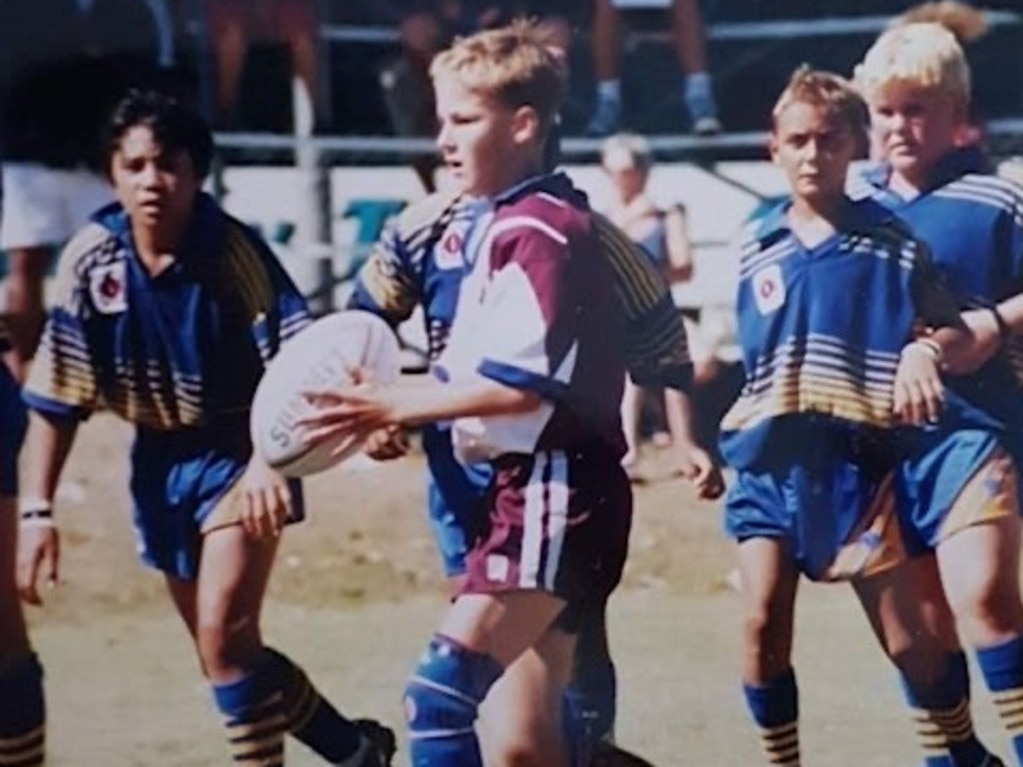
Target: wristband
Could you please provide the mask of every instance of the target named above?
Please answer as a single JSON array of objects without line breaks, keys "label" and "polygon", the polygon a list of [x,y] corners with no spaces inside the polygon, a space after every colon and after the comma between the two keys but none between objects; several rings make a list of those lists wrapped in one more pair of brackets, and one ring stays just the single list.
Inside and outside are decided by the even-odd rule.
[{"label": "wristband", "polygon": [[998,329],[999,338],[1004,341],[1012,335],[1012,331],[1008,323],[996,305],[993,305],[988,307],[994,318]]},{"label": "wristband", "polygon": [[916,347],[926,352],[933,360],[936,364],[940,365],[943,359],[944,353],[943,349],[939,343],[928,337],[921,337],[910,343],[906,348]]},{"label": "wristband", "polygon": [[49,501],[39,498],[31,498],[27,499],[19,499],[18,507],[19,517],[19,523],[24,526],[51,527],[55,525],[53,517],[52,505]]}]

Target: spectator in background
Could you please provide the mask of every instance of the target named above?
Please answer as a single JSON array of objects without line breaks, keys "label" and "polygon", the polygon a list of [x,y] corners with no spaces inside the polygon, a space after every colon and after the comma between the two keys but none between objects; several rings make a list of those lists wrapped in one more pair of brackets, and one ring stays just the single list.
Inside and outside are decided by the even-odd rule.
[{"label": "spectator in background", "polygon": [[[621,13],[628,8],[637,8],[655,5],[648,0],[593,0],[592,49],[594,71],[597,82],[596,105],[585,132],[593,136],[606,136],[620,129],[622,106],[621,81],[622,60]],[[681,95],[688,113],[692,132],[698,135],[717,134],[721,129],[707,63],[702,21],[698,0],[672,0],[671,15],[671,29],[674,46],[684,78]]]},{"label": "spectator in background", "polygon": [[[401,137],[432,137],[436,130],[436,122],[433,89],[428,70],[434,56],[449,45],[455,37],[502,25],[519,16],[540,19],[555,45],[567,50],[571,42],[573,21],[578,19],[576,10],[583,0],[413,0],[404,4],[404,14],[399,24],[401,54],[381,71],[380,80],[386,107],[394,134]],[[430,193],[436,190],[434,175],[439,163],[436,153],[432,151],[413,159],[413,167],[425,190]]]},{"label": "spectator in background", "polygon": [[3,164],[4,214],[0,232],[0,246],[9,256],[6,303],[13,354],[10,362],[20,378],[35,350],[43,324],[43,283],[51,252],[85,223],[89,214],[111,200],[110,187],[102,176],[101,130],[110,111],[129,86],[158,86],[181,91],[182,82],[172,70],[174,32],[163,3],[146,0],[36,0],[0,3],[0,65],[3,93]]},{"label": "spectator in background", "polygon": [[[646,188],[653,160],[648,143],[640,136],[632,134],[619,134],[606,139],[602,151],[602,164],[614,190],[612,205],[607,212],[607,217],[641,247],[670,283],[686,282],[692,277],[693,263],[684,208],[679,204],[666,209],[658,206],[647,193]],[[702,466],[711,461],[696,443],[691,430],[692,413],[688,403],[673,389],[660,389],[655,393],[664,403],[664,411],[670,434],[666,441],[676,453],[675,461],[680,472],[689,473],[693,461]],[[645,391],[627,378],[622,401],[622,421],[627,447],[622,463],[631,476],[635,477],[639,454],[640,421]]]},{"label": "spectator in background", "polygon": [[248,48],[253,41],[269,41],[286,44],[289,51],[293,75],[303,87],[312,109],[316,127],[321,130],[328,121],[329,111],[324,104],[324,95],[321,91],[319,72],[319,22],[316,0],[205,0],[208,16],[207,22],[216,71],[215,107],[214,124],[224,128],[235,128],[238,119],[239,93]]}]

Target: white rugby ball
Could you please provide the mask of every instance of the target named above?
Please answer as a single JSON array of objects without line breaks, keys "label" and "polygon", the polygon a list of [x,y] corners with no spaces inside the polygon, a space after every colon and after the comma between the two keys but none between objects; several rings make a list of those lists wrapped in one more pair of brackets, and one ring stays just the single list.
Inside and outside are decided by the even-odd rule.
[{"label": "white rugby ball", "polygon": [[306,392],[341,388],[352,384],[350,370],[362,368],[374,383],[385,385],[393,383],[400,373],[400,353],[396,337],[385,321],[370,312],[351,310],[328,315],[316,321],[285,344],[267,368],[257,388],[251,409],[250,424],[254,448],[267,464],[289,477],[299,477],[321,472],[342,462],[360,449],[363,441],[357,435],[345,434],[312,447],[303,441],[305,429],[296,422],[315,412],[315,406],[302,395]]}]

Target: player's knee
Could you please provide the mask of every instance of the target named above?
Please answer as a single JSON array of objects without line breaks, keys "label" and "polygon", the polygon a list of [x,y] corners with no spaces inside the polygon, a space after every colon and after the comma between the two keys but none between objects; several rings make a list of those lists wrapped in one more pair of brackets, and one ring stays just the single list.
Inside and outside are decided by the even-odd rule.
[{"label": "player's knee", "polygon": [[966,633],[974,644],[986,645],[999,642],[1005,636],[1018,635],[1023,629],[1023,608],[1021,608],[1019,593],[1012,587],[1000,587],[994,583],[986,583],[979,587],[960,603],[956,611],[957,615]]},{"label": "player's knee", "polygon": [[254,616],[248,616],[238,619],[228,620],[214,616],[207,619],[200,618],[196,632],[196,641],[202,665],[207,674],[213,678],[231,674],[239,670],[249,668],[261,658],[262,650],[257,624]]},{"label": "player's knee", "polygon": [[747,610],[744,620],[744,630],[745,652],[750,662],[768,672],[773,669],[783,669],[789,665],[788,648],[790,644],[786,624],[766,605]]},{"label": "player's knee", "polygon": [[496,767],[540,767],[552,763],[551,756],[564,746],[556,731],[549,727],[550,722],[534,722],[524,727],[519,723],[496,722],[492,723],[488,720],[487,726],[488,744],[488,764],[492,764]]},{"label": "player's knee", "polygon": [[491,657],[468,649],[449,639],[437,636],[431,642],[407,685],[404,697],[409,737],[412,742],[458,737],[472,731],[480,704],[490,688],[503,672],[503,668]]}]

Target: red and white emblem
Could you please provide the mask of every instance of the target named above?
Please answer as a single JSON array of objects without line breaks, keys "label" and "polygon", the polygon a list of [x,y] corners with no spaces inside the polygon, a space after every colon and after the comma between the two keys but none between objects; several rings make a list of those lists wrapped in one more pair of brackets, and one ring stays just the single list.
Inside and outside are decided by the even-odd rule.
[{"label": "red and white emblem", "polygon": [[89,275],[89,283],[90,293],[93,305],[97,311],[103,314],[111,314],[123,312],[127,307],[127,277],[125,265],[122,261],[93,268]]},{"label": "red and white emblem", "polygon": [[447,227],[436,246],[434,255],[436,266],[442,270],[461,268],[464,262],[464,256],[465,240],[469,226],[468,222],[457,221]]},{"label": "red and white emblem", "polygon": [[786,296],[785,285],[783,281],[780,265],[772,264],[755,273],[752,278],[752,286],[757,307],[761,314],[765,315],[777,310],[784,304]]}]

